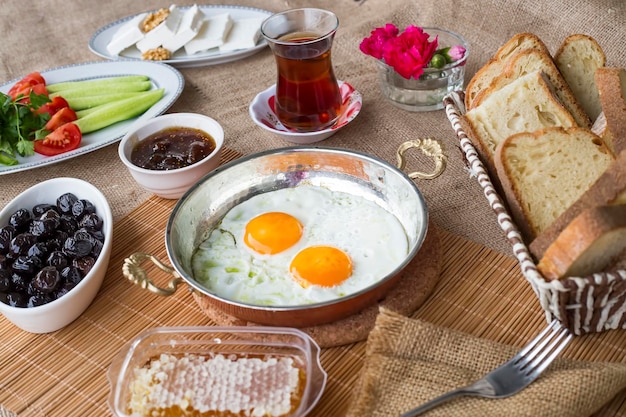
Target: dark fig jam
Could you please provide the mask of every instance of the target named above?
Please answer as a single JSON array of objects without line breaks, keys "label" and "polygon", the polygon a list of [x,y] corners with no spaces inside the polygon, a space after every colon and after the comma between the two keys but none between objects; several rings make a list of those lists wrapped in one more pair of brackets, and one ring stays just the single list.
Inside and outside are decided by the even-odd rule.
[{"label": "dark fig jam", "polygon": [[153,134],[138,143],[131,152],[131,162],[139,167],[152,170],[170,170],[185,167],[200,161],[212,153],[216,147],[215,140],[207,133],[198,129],[182,127],[171,127]]}]

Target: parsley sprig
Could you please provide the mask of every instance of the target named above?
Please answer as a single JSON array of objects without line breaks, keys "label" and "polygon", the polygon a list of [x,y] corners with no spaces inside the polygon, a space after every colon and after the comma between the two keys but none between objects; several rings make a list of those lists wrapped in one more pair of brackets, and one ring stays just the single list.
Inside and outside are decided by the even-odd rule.
[{"label": "parsley sprig", "polygon": [[29,95],[29,102],[25,102],[18,96],[15,101],[9,96],[0,92],[0,164],[9,165],[16,165],[18,162],[17,155],[24,156],[29,156],[34,155],[34,139],[41,139],[42,129],[49,118],[47,111],[40,115],[36,110],[43,105],[51,101],[45,94],[38,95],[31,91]]}]

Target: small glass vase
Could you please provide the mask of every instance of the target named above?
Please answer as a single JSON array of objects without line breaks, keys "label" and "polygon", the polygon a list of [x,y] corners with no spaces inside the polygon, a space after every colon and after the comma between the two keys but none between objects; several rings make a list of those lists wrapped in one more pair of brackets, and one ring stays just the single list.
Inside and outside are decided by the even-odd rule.
[{"label": "small glass vase", "polygon": [[405,110],[414,112],[438,110],[443,108],[443,98],[452,91],[462,90],[464,86],[465,65],[469,54],[469,46],[463,37],[457,34],[449,31],[433,28],[424,28],[425,32],[429,34],[431,39],[438,35],[438,48],[458,45],[462,46],[467,50],[463,58],[441,68],[424,68],[424,73],[417,79],[406,79],[381,60],[377,61],[379,68],[380,82],[383,95],[394,105]]}]

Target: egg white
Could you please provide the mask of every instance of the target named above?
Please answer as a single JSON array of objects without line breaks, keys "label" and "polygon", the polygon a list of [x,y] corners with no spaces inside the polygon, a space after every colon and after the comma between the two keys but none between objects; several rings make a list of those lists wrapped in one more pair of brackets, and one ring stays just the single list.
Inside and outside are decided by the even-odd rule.
[{"label": "egg white", "polygon": [[[402,226],[395,216],[378,205],[362,197],[310,185],[300,185],[257,195],[235,206],[226,214],[221,223],[199,247],[192,257],[194,278],[219,296],[246,304],[280,306],[303,305],[331,300],[357,292],[373,284],[395,269],[405,258],[408,252],[408,239]],[[311,286],[303,288],[290,275],[289,266],[293,257],[304,248],[316,245],[334,246],[344,251],[352,258],[353,274],[342,283],[333,287]],[[283,252],[272,255],[261,255],[248,248],[243,239],[246,225],[251,219],[261,214],[273,211],[285,212],[297,218],[303,224],[303,234],[298,243]]]}]

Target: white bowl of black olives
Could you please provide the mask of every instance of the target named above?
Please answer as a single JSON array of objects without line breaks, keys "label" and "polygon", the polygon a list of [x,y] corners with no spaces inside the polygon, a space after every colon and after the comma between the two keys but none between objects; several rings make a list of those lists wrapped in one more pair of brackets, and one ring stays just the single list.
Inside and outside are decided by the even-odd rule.
[{"label": "white bowl of black olives", "polygon": [[96,187],[85,181],[74,178],[55,178],[37,184],[18,195],[0,211],[0,312],[11,322],[22,329],[34,333],[48,333],[62,328],[77,319],[92,302],[100,288],[108,266],[111,251],[113,221],[110,207],[105,197]]},{"label": "white bowl of black olives", "polygon": [[144,121],[130,130],[121,140],[118,149],[120,159],[126,165],[134,179],[147,190],[163,198],[178,199],[195,183],[205,175],[219,166],[224,139],[224,131],[220,124],[212,118],[201,114],[191,113],[169,113]]}]

